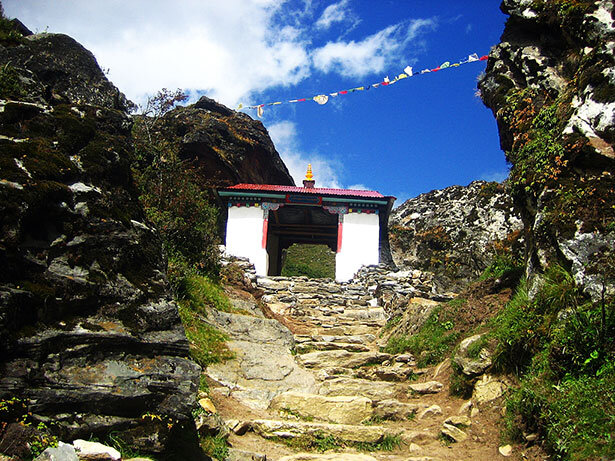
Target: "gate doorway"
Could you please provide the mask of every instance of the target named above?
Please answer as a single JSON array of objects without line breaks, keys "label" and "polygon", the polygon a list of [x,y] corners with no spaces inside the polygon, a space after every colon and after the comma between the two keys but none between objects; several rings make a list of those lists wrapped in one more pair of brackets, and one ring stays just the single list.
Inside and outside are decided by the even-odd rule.
[{"label": "gate doorway", "polygon": [[338,241],[338,216],[327,211],[321,207],[315,206],[287,205],[275,210],[269,211],[269,226],[266,246],[269,262],[268,275],[281,275],[283,251],[288,249],[292,244],[305,244],[326,245],[332,252],[336,252]]}]

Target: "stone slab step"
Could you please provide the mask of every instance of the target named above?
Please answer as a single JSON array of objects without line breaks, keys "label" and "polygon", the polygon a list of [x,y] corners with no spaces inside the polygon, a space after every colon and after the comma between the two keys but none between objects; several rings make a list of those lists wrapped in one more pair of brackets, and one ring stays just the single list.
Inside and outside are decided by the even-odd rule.
[{"label": "stone slab step", "polygon": [[295,335],[295,341],[298,343],[313,341],[318,342],[337,342],[357,344],[369,344],[376,340],[376,336],[372,334],[350,335],[321,335],[317,334],[315,335]]},{"label": "stone slab step", "polygon": [[369,344],[376,340],[376,336],[372,334],[361,334],[359,335],[314,335],[312,339],[316,341],[331,342],[341,342],[357,344]]},{"label": "stone slab step", "polygon": [[378,381],[405,382],[412,378],[414,371],[410,366],[380,366],[376,367],[363,368],[356,371],[356,376],[358,377],[371,380]]},{"label": "stone slab step", "polygon": [[317,350],[321,351],[324,350],[344,350],[350,352],[367,352],[371,350],[368,346],[361,344],[348,343],[336,342],[317,342],[311,341],[297,344],[295,348],[298,353],[302,354]]},{"label": "stone slab step", "polygon": [[341,377],[327,380],[322,383],[318,391],[319,395],[334,396],[353,396],[353,395],[366,397],[370,399],[374,402],[390,399],[396,399],[401,396],[405,397],[407,394],[407,386],[397,383],[372,381],[363,379],[346,377]]},{"label": "stone slab step", "polygon": [[273,398],[269,408],[301,417],[306,418],[312,418],[333,423],[356,425],[370,418],[373,414],[372,401],[366,397],[352,396],[326,396],[289,391],[281,394]]},{"label": "stone slab step", "polygon": [[416,413],[428,407],[426,404],[408,403],[401,402],[395,399],[386,399],[375,403],[373,409],[374,415],[387,420],[394,420],[403,421],[413,419]]},{"label": "stone slab step", "polygon": [[371,456],[362,454],[342,453],[323,454],[307,453],[301,453],[293,455],[281,457],[278,461],[377,461],[377,459]]},{"label": "stone slab step", "polygon": [[297,357],[298,362],[307,368],[314,368],[316,369],[330,367],[337,367],[356,368],[370,364],[378,364],[390,359],[392,356],[389,354],[372,351],[373,352],[349,352],[345,350],[326,350],[307,353]]},{"label": "stone slab step", "polygon": [[443,384],[437,381],[429,381],[425,382],[412,384],[409,386],[412,391],[419,394],[432,394],[440,392],[443,388]]},{"label": "stone slab step", "polygon": [[344,317],[351,319],[362,320],[386,320],[386,315],[384,309],[380,307],[376,307],[374,308],[352,309],[346,309],[344,313]]},{"label": "stone slab step", "polygon": [[253,420],[250,425],[252,430],[263,438],[310,438],[332,436],[337,439],[350,442],[379,442],[386,435],[392,432],[381,426],[368,426],[321,423],[296,421],[270,420],[260,419],[262,420]]},{"label": "stone slab step", "polygon": [[344,320],[337,317],[333,319],[323,319],[322,323],[315,320],[311,320],[312,324],[321,328],[322,330],[321,334],[330,335],[352,335],[373,334],[377,334],[385,323],[384,321],[379,322],[369,321],[362,321]]}]

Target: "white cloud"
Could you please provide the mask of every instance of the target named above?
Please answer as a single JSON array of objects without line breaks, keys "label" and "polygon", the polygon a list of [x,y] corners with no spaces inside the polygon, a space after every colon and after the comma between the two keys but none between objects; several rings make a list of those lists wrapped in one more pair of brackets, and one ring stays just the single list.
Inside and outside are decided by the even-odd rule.
[{"label": "white cloud", "polygon": [[326,158],[317,154],[310,154],[303,152],[298,148],[297,137],[297,129],[295,123],[288,121],[282,121],[268,126],[267,129],[273,141],[276,148],[287,167],[296,184],[300,186],[305,176],[308,164],[311,164],[316,182],[316,187],[337,188],[343,188],[338,173],[340,171],[341,165],[334,160]]},{"label": "white cloud", "polygon": [[340,2],[332,4],[326,7],[319,19],[316,21],[315,26],[320,29],[329,29],[334,23],[342,23],[348,21],[352,22],[354,26],[358,23],[358,19],[349,7],[349,0],[341,0]]},{"label": "white cloud", "polygon": [[400,60],[402,53],[407,46],[421,34],[436,27],[436,21],[432,19],[418,19],[390,26],[357,42],[353,40],[330,42],[313,53],[313,61],[316,68],[324,72],[336,72],[348,77],[361,77],[373,73],[381,72],[392,63]]},{"label": "white cloud", "polygon": [[355,190],[371,190],[366,185],[359,183],[360,184],[355,184],[348,186],[348,189]]},{"label": "white cloud", "polygon": [[145,94],[153,94],[163,87],[201,91],[231,107],[254,91],[259,91],[272,86],[296,84],[309,74],[310,66],[307,50],[300,31],[279,21],[277,14],[284,2],[276,0],[230,0],[218,1],[184,0],[177,2],[158,0],[103,1],[81,0],[5,0],[5,10],[8,15],[17,16],[32,29],[44,30],[49,25],[49,32],[62,32],[71,35],[94,53],[102,67],[110,69],[109,78],[132,99],[142,100]]},{"label": "white cloud", "polygon": [[[240,102],[249,104],[253,95],[273,87],[294,85],[311,75],[314,69],[349,76],[360,76],[383,71],[387,65],[399,60],[410,43],[421,34],[435,26],[435,19],[414,19],[390,26],[358,41],[344,41],[341,37],[316,50],[311,42],[314,29],[314,7],[311,0],[296,3],[288,0],[183,0],[176,2],[159,0],[3,0],[6,14],[20,19],[32,30],[67,33],[94,53],[101,67],[109,70],[109,79],[131,99],[138,103],[163,88],[181,88],[194,95],[205,94],[233,108]],[[322,27],[343,23],[347,30],[349,22],[359,20],[351,9],[349,0],[342,0],[327,7],[316,22]]]},{"label": "white cloud", "polygon": [[481,175],[480,178],[482,180],[491,182],[494,181],[498,182],[502,182],[508,178],[509,172],[510,171],[496,171],[492,172],[486,172]]}]

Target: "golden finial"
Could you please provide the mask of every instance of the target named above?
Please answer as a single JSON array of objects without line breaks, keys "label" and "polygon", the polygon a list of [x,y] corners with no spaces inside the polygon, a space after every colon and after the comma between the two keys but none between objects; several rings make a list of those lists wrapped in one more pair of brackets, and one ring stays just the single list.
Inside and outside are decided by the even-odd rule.
[{"label": "golden finial", "polygon": [[305,179],[308,181],[312,181],[313,179],[312,169],[311,164],[308,164],[308,166]]}]

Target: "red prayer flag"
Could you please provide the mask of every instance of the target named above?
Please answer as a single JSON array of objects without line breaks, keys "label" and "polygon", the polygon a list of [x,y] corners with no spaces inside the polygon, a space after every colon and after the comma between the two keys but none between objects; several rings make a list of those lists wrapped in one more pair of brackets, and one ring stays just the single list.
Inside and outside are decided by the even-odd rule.
[{"label": "red prayer flag", "polygon": [[339,94],[346,94],[349,92],[346,90],[342,90],[344,91],[339,91]]},{"label": "red prayer flag", "polygon": [[479,58],[481,59],[478,60],[483,61],[484,61],[488,59],[488,56],[486,55],[483,56]]}]

